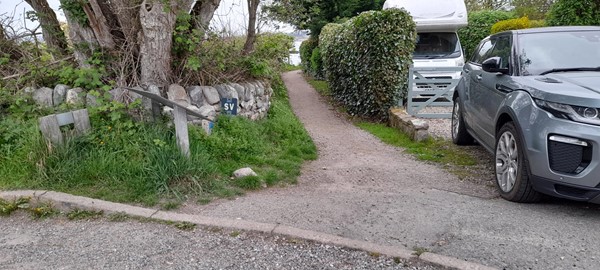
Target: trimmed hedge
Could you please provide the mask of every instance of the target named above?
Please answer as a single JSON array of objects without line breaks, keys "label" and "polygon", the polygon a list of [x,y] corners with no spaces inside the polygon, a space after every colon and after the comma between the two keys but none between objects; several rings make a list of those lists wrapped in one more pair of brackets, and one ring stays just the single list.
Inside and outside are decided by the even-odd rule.
[{"label": "trimmed hedge", "polygon": [[514,30],[530,28],[531,26],[531,21],[526,17],[521,17],[523,18],[512,19],[500,21],[494,24],[491,29],[491,34],[493,34],[498,33],[503,31]]},{"label": "trimmed hedge", "polygon": [[515,16],[513,13],[504,11],[493,11],[485,10],[483,11],[471,12],[468,16],[468,26],[459,30],[458,32],[461,44],[465,53],[465,59],[469,59],[477,46],[481,40],[489,35],[492,26],[496,23],[503,20],[513,19]]},{"label": "trimmed hedge", "polygon": [[558,0],[551,8],[546,21],[548,26],[584,25],[600,25],[600,0]]},{"label": "trimmed hedge", "polygon": [[342,24],[328,24],[323,28],[319,38],[319,45],[325,71],[326,78],[330,86],[332,97],[344,104],[350,114],[377,118],[383,120],[387,119],[389,108],[397,105],[399,100],[405,98],[407,91],[408,71],[411,64],[416,38],[416,26],[409,14],[404,9],[388,9],[380,11],[372,11],[363,13]]}]

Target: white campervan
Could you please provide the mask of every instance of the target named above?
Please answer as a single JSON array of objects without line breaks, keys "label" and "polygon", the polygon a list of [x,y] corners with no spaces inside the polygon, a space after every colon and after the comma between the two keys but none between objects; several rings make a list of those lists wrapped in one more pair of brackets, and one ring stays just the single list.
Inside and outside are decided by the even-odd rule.
[{"label": "white campervan", "polygon": [[[396,8],[403,8],[409,12],[415,21],[418,36],[415,50],[413,54],[414,67],[461,67],[465,64],[462,48],[457,33],[457,29],[467,26],[468,22],[466,5],[463,0],[387,0],[384,4],[383,9]],[[450,78],[454,79],[459,78],[461,72],[454,72],[452,73],[445,73],[427,74],[427,77],[446,78]]]}]

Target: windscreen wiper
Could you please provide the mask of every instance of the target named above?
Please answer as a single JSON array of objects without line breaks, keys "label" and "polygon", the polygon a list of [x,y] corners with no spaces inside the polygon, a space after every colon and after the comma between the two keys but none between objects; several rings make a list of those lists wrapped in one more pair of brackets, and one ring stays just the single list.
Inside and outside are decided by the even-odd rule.
[{"label": "windscreen wiper", "polygon": [[586,71],[600,71],[600,66],[598,67],[587,67],[569,68],[558,68],[545,71],[539,74],[540,75],[545,75],[550,73],[561,72],[567,72]]}]

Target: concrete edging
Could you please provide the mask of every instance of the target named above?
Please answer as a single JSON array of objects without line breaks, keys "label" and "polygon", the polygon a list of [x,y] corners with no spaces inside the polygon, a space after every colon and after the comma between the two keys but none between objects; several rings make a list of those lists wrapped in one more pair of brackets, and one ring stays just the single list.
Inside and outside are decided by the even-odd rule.
[{"label": "concrete edging", "polygon": [[413,251],[401,247],[381,245],[364,241],[351,239],[325,233],[301,229],[278,224],[263,223],[245,220],[220,218],[204,216],[175,213],[111,202],[63,193],[51,191],[22,190],[18,191],[0,191],[0,198],[7,200],[12,200],[22,197],[29,197],[40,202],[47,202],[62,211],[67,212],[74,209],[101,210],[107,213],[123,213],[133,216],[176,222],[188,222],[203,226],[220,227],[224,228],[273,234],[340,246],[353,249],[376,253],[392,257],[396,257],[406,260],[418,260],[451,269],[478,270],[490,270],[494,268],[452,257],[426,252],[418,256],[413,254]]}]

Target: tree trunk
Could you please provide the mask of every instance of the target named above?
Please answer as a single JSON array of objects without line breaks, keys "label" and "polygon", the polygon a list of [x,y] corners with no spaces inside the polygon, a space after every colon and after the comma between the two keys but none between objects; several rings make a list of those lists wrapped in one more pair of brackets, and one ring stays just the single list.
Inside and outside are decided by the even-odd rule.
[{"label": "tree trunk", "polygon": [[124,39],[127,42],[131,44],[137,44],[138,34],[141,28],[139,17],[139,7],[141,3],[141,0],[110,0],[110,8],[113,12]]},{"label": "tree trunk", "polygon": [[191,13],[195,19],[195,27],[199,29],[204,30],[208,29],[210,23],[217,8],[219,7],[221,0],[198,0],[194,1]]},{"label": "tree trunk", "polygon": [[77,19],[73,14],[67,10],[63,9],[69,28],[69,36],[74,48],[73,52],[74,56],[80,67],[90,67],[86,62],[91,56],[93,51],[98,47],[98,43],[94,34],[93,30],[86,24]]},{"label": "tree trunk", "polygon": [[55,13],[52,9],[48,4],[47,0],[25,0],[35,11],[38,19],[42,28],[42,32],[44,40],[48,47],[49,48],[62,55],[65,55],[68,47],[67,42],[65,35],[60,26]]},{"label": "tree trunk", "polygon": [[162,1],[144,0],[140,8],[140,20],[141,24],[140,43],[140,51],[141,57],[140,61],[141,67],[141,83],[145,85],[154,85],[161,86],[166,85],[169,81],[171,73],[171,58],[172,36],[176,20],[175,15],[177,8],[171,0],[171,7],[165,8]]},{"label": "tree trunk", "polygon": [[82,3],[83,10],[84,10],[88,18],[89,25],[93,31],[97,41],[100,47],[112,50],[115,49],[116,44],[111,34],[110,29],[106,17],[97,1],[98,0],[88,0],[89,5]]},{"label": "tree trunk", "polygon": [[1,23],[0,26],[0,42],[4,42],[8,40],[4,30],[4,28]]},{"label": "tree trunk", "polygon": [[254,43],[256,39],[256,27],[257,13],[260,0],[247,0],[248,4],[249,18],[247,36],[245,44],[243,50],[243,54],[246,55],[250,53],[254,50]]}]

